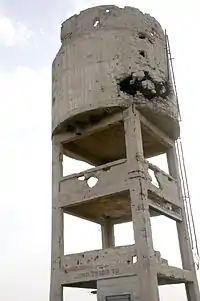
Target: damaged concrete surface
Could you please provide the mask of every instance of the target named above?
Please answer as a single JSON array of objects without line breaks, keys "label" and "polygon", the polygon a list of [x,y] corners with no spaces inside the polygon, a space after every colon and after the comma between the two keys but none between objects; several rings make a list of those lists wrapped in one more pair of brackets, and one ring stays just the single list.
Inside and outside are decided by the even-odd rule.
[{"label": "damaged concrete surface", "polygon": [[[50,301],[63,301],[63,286],[75,286],[84,288],[97,288],[97,301],[104,301],[107,296],[128,292],[131,296],[131,301],[159,301],[158,284],[185,283],[189,301],[199,301],[199,292],[188,231],[183,197],[181,193],[175,143],[179,133],[179,126],[177,118],[177,108],[168,68],[165,38],[162,28],[154,18],[132,7],[119,8],[115,6],[100,6],[82,12],[63,23],[61,31],[61,47],[53,63],[52,76],[52,127],[53,133],[52,146],[52,241]],[[76,254],[64,255],[64,212],[101,224],[101,232],[102,250],[98,250]],[[167,260],[161,258],[161,254],[154,249],[151,225],[151,216],[164,215],[176,221],[183,269],[169,266]],[[115,248],[114,224],[132,221],[135,245]],[[89,162],[97,167],[78,174],[64,177],[62,160],[64,155]],[[166,152],[169,171],[169,175],[148,162],[146,158],[155,156]],[[95,180],[95,185],[90,185],[90,179]],[[152,177],[158,182],[153,184]]]},{"label": "damaged concrete surface", "polygon": [[129,7],[121,8],[114,6],[101,6],[86,10],[72,17],[64,22],[61,29],[61,39],[62,45],[53,63],[52,78],[53,76],[53,119],[52,130],[62,131],[62,124],[71,123],[67,118],[72,118],[84,112],[88,115],[93,111],[97,111],[101,108],[108,108],[118,107],[124,109],[132,103],[136,103],[138,108],[150,116],[152,120],[156,119],[171,136],[178,136],[177,109],[173,90],[169,74],[166,52],[166,45],[164,33],[159,23],[151,16],[143,13],[137,9]]},{"label": "damaged concrete surface", "polygon": [[[107,279],[107,283],[110,283],[110,281],[115,281],[116,277],[137,276],[137,264],[136,249],[135,245],[130,245],[128,246],[123,246],[112,248],[99,250],[89,251],[82,253],[72,254],[64,256],[64,272],[61,280],[64,284],[67,282],[69,286],[73,284],[78,287],[82,283],[87,283],[87,287],[95,288],[93,282],[98,280]],[[154,250],[155,265],[157,266],[158,272],[160,276],[160,283],[169,283],[167,284],[177,283],[177,281],[184,282],[191,279],[191,274],[187,273],[187,271],[183,271],[179,268],[173,268],[168,265],[168,261],[162,258],[160,252]],[[166,274],[171,276],[166,281],[166,275]],[[108,291],[107,294],[112,293]],[[119,288],[121,290],[121,284]],[[136,291],[137,287],[134,288]]]},{"label": "damaged concrete surface", "polygon": [[[88,219],[98,223],[101,223],[106,217],[111,219],[114,223],[116,219],[121,222],[131,221],[131,216],[130,199],[128,191],[128,178],[131,177],[131,173],[128,177],[128,166],[127,161],[123,159],[97,167],[87,171],[65,177],[60,182],[60,195],[59,199],[60,205],[67,212],[73,214],[77,214],[82,218]],[[146,161],[142,161],[145,171],[145,175],[148,185],[148,201],[154,210],[158,209],[168,216],[176,220],[181,220],[181,206],[178,189],[177,181],[160,169]],[[160,186],[156,187],[151,178],[148,170],[152,170]],[[95,185],[91,188],[88,184],[88,182],[91,178],[96,179]]]},{"label": "damaged concrete surface", "polygon": [[164,99],[168,96],[172,90],[170,90],[170,86],[168,82],[157,81],[152,78],[148,71],[141,71],[137,73],[133,73],[129,76],[124,78],[119,82],[120,90],[124,92],[133,96],[133,97],[139,93],[143,95],[146,99],[150,100],[155,97],[160,97]]}]

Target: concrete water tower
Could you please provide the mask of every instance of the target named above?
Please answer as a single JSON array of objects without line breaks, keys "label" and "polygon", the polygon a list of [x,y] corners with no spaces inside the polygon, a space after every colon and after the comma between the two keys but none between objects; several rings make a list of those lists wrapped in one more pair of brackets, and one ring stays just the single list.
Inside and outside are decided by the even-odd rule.
[{"label": "concrete water tower", "polygon": [[[62,45],[53,63],[52,106],[52,167],[53,179],[52,202],[52,256],[50,301],[63,301],[63,287],[75,287],[97,289],[97,301],[104,301],[155,301],[159,301],[158,285],[181,283],[185,283],[188,301],[200,301],[199,292],[182,193],[175,147],[175,143],[179,135],[178,110],[171,77],[164,33],[159,23],[149,15],[131,7],[119,8],[115,6],[101,6],[86,10],[62,23],[61,36]],[[102,231],[102,249],[64,256],[63,237],[63,213],[68,213],[100,224]],[[163,214],[176,221],[177,225],[183,269],[172,267],[153,247],[150,216]],[[135,244],[130,246],[115,247],[114,232],[114,224],[133,221]],[[81,173],[63,177],[62,168],[62,154],[90,163],[96,167]],[[149,163],[146,159],[163,153],[167,154],[169,174]],[[159,188],[153,185],[148,170],[152,170],[159,184]],[[97,178],[97,184],[92,188],[87,184],[91,176]]]}]

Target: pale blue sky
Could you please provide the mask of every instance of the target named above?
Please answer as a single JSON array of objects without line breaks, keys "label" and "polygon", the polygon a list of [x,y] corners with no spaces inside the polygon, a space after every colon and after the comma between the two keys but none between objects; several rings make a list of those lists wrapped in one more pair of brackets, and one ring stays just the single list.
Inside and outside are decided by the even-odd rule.
[{"label": "pale blue sky", "polygon": [[[1,89],[0,132],[1,146],[0,155],[0,180],[1,184],[0,193],[1,216],[0,221],[0,299],[6,301],[40,301],[48,300],[50,264],[51,200],[51,114],[51,63],[60,45],[59,36],[59,28],[61,23],[72,14],[90,6],[101,4],[114,4],[107,1],[69,1],[59,0],[55,1],[0,0],[0,85]],[[199,0],[183,1],[178,0],[174,1],[142,0],[130,1],[126,0],[125,4],[134,6],[156,17],[163,27],[167,28],[170,39],[173,57],[180,103],[183,118],[182,127],[182,134],[190,187],[198,236],[200,240],[200,226],[198,214],[200,210],[198,173],[200,168],[199,156],[200,148],[199,136],[200,128],[199,82],[200,56],[199,28],[200,4]],[[89,228],[88,224],[80,222],[76,225],[74,219],[67,220],[66,247],[67,251],[77,251],[82,249],[99,247],[99,227],[94,227],[91,231],[92,239],[84,241],[81,237],[88,232]],[[171,249],[172,242],[175,238],[171,236],[168,224],[162,225],[166,232],[165,240],[157,234],[157,242],[162,250],[162,255],[168,252],[170,261],[176,260]],[[124,244],[131,241],[131,228],[126,226],[117,230],[117,244]],[[80,291],[75,293],[70,292],[67,301],[77,300],[82,301],[95,300],[94,297]],[[162,301],[166,301],[163,296],[172,297],[178,301],[184,301],[181,290],[162,293]],[[74,234],[79,232],[80,247],[73,239]],[[118,0],[113,3],[122,7],[125,2]],[[68,167],[72,171],[72,163],[67,160]]]}]

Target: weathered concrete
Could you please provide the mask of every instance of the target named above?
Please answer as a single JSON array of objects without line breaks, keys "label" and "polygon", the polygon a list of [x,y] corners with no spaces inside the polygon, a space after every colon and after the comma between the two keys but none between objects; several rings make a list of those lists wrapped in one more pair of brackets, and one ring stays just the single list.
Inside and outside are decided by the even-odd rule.
[{"label": "weathered concrete", "polygon": [[[140,301],[141,299],[138,290],[138,278],[135,276],[128,276],[130,277],[125,277],[115,278],[107,280],[101,280],[97,281],[97,300],[100,301],[105,301],[107,296],[112,296],[130,294],[131,296],[131,300],[135,301]],[[121,289],[122,285],[124,289],[122,293]],[[123,298],[118,299],[123,301]]]},{"label": "weathered concrete", "polygon": [[[91,282],[91,289],[93,285],[92,283],[102,279],[120,278],[126,276],[137,276],[137,259],[134,261],[136,257],[136,249],[135,245],[115,247],[99,250],[89,251],[81,253],[75,254],[65,255],[63,262],[63,272],[61,277],[61,281],[62,285],[66,285],[70,286],[72,284],[77,287],[82,283],[86,283]],[[178,268],[172,267],[168,265],[168,261],[162,258],[160,252],[153,251],[153,255],[154,261],[157,273],[159,276],[159,284],[164,282],[169,284],[182,282],[193,281],[193,274],[185,270]]]},{"label": "weathered concrete", "polygon": [[[153,18],[133,8],[127,7],[123,9],[113,6],[101,6],[84,11],[63,23],[61,33],[62,46],[53,64],[52,128],[53,132],[52,147],[52,256],[50,301],[63,301],[62,286],[97,289],[97,301],[104,301],[107,296],[113,297],[117,295],[130,296],[129,301],[159,301],[158,285],[185,283],[188,301],[200,301],[199,291],[186,221],[185,209],[182,195],[174,144],[179,132],[179,125],[177,119],[177,110],[167,66],[164,34],[158,22]],[[102,250],[89,251],[77,254],[64,255],[63,238],[63,216],[65,212],[101,224]],[[177,225],[183,269],[170,266],[153,247],[150,217],[163,214],[175,220]],[[115,247],[114,224],[132,221],[135,241],[135,245],[129,246]],[[62,172],[62,160],[63,154],[92,163],[95,167],[81,173],[63,177]],[[148,162],[148,158],[163,153],[167,153],[169,174]],[[153,184],[150,174],[150,169],[157,180],[157,185]],[[92,188],[88,181],[92,178],[96,178],[97,182]]]},{"label": "weathered concrete", "polygon": [[179,188],[179,194],[180,198],[182,201],[182,222],[177,224],[178,235],[181,255],[182,259],[183,268],[191,271],[193,275],[193,282],[186,282],[186,290],[187,296],[189,301],[195,301],[200,300],[199,290],[195,267],[189,235],[185,209],[184,202],[181,189],[181,185],[178,166],[178,161],[176,153],[175,145],[174,143],[173,147],[168,150],[167,155],[169,170],[170,174],[175,178],[177,179]]},{"label": "weathered concrete", "polygon": [[[120,218],[125,221],[131,220],[131,209],[128,203],[128,189],[129,191],[128,180],[132,177],[128,175],[129,165],[126,159],[124,159],[93,168],[90,170],[62,178],[60,182],[60,188],[59,199],[60,205],[67,212],[76,214],[78,211],[78,215],[91,220],[102,223],[102,227],[105,228],[105,220],[104,216],[109,216],[112,220]],[[142,165],[144,166],[145,178],[147,179],[148,195],[148,201],[154,209],[162,210],[162,213],[175,219],[176,220],[181,220],[181,213],[180,215],[181,205],[177,182],[173,177],[165,173],[157,167],[147,162],[142,161]],[[156,187],[151,181],[148,171],[149,169],[153,170],[156,177],[159,183],[159,187]],[[88,180],[93,177],[98,180],[95,186],[91,188],[88,185]],[[107,235],[103,229],[103,233],[106,238]]]},{"label": "weathered concrete", "polygon": [[[132,103],[136,103],[138,108],[153,121],[159,122],[161,127],[168,132],[170,136],[177,137],[178,133],[177,109],[169,73],[167,61],[165,36],[159,23],[149,15],[144,14],[137,9],[131,7],[119,8],[115,6],[101,6],[86,10],[62,23],[61,36],[62,45],[53,63],[53,120],[52,130],[57,131],[66,128],[70,130],[75,129],[82,123],[87,124],[96,117],[94,112],[104,108],[126,107]],[[76,118],[81,113],[82,117]]]},{"label": "weathered concrete", "polygon": [[[174,154],[169,151],[168,156],[169,160],[170,176],[144,159],[141,135],[141,128],[142,120],[141,115],[130,107],[123,114],[127,153],[127,159],[123,159],[96,167],[78,174],[74,174],[67,177],[62,177],[62,156],[68,135],[54,136],[53,141],[53,208],[52,253],[51,301],[62,301],[62,286],[73,286],[89,288],[99,288],[98,297],[100,301],[108,291],[108,287],[116,285],[118,278],[129,279],[133,284],[132,289],[128,291],[131,295],[137,291],[138,300],[145,301],[151,296],[151,300],[159,301],[157,285],[180,283],[185,283],[187,288],[188,296],[189,301],[199,301],[198,289],[189,240],[185,235],[187,227],[184,215],[184,208],[176,173],[174,167]],[[102,227],[102,242],[104,250],[93,251],[63,256],[63,211],[100,223]],[[153,250],[150,222],[150,215],[154,215],[154,209],[159,214],[163,214],[177,221],[184,270],[168,266],[167,261],[162,259],[159,253]],[[126,247],[114,248],[114,238],[113,227],[115,223],[121,222],[133,220],[136,245]],[[158,187],[152,184],[148,169],[153,171],[159,183]],[[90,188],[86,182],[92,177],[99,178],[96,186]],[[153,131],[153,136],[160,135],[159,131],[146,122],[149,132]],[[110,288],[109,294],[124,292],[123,281],[115,292]],[[172,143],[164,135],[163,138],[170,151]],[[106,123],[110,125],[109,118]],[[114,123],[116,118],[112,118]]]},{"label": "weathered concrete", "polygon": [[51,259],[51,278],[50,301],[63,301],[63,290],[60,284],[60,270],[63,265],[64,249],[64,240],[63,233],[64,229],[63,218],[63,210],[59,206],[58,200],[59,198],[59,183],[62,176],[62,152],[63,152],[61,144],[55,142],[53,137],[52,144],[52,236]]}]

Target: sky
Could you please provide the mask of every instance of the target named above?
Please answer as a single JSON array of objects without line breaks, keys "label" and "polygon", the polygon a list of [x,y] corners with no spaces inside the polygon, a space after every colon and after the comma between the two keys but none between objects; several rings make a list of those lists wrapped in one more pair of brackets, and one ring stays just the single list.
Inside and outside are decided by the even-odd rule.
[{"label": "sky", "polygon": [[[114,4],[121,7],[125,5],[134,6],[155,17],[168,32],[172,53],[182,117],[181,132],[184,150],[197,234],[200,241],[200,224],[198,214],[200,209],[198,172],[200,168],[199,154],[200,150],[200,141],[198,137],[200,130],[199,78],[200,62],[199,22],[200,8],[200,2],[196,0],[184,1],[135,0],[125,2],[118,0],[113,3],[106,1],[39,0],[0,0],[0,89],[1,93],[0,102],[1,106],[0,115],[0,138],[1,142],[0,155],[0,268],[0,299],[6,301],[26,301],[28,296],[29,301],[41,301],[48,300],[49,292],[50,263],[51,219],[51,64],[60,46],[60,24],[71,15],[91,6],[102,4]],[[101,248],[99,225],[91,224],[66,216],[65,221],[65,253]],[[169,259],[170,264],[179,265],[181,260],[175,255],[177,248],[174,224],[159,220],[152,223],[156,249],[160,250],[163,257]],[[116,245],[133,243],[132,225],[116,226]],[[91,301],[96,299],[88,291],[78,290],[67,290],[64,295],[67,301]],[[170,287],[160,291],[161,301],[166,301],[171,297],[178,301],[185,301],[182,288],[174,289]],[[64,168],[66,174],[86,168],[85,165],[66,159],[64,163]],[[158,223],[162,223],[163,235],[160,230]],[[163,166],[165,163],[163,159],[159,163]],[[73,239],[77,234],[77,241]],[[86,235],[90,231],[91,236]]]}]

